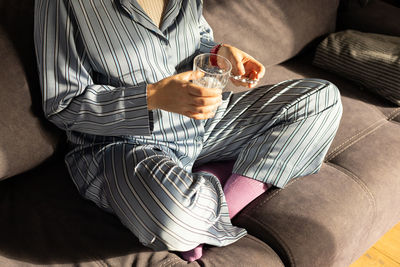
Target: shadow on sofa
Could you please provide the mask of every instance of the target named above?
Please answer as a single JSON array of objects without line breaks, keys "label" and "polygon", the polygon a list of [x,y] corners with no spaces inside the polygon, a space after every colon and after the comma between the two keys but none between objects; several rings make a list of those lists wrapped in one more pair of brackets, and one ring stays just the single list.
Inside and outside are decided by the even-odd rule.
[{"label": "shadow on sofa", "polygon": [[0,250],[3,256],[23,261],[39,264],[83,262],[99,258],[111,258],[150,250],[140,245],[139,241],[124,227],[115,216],[105,213],[90,202],[80,197],[62,161],[48,162],[33,170],[3,182],[0,191],[2,198],[0,205],[2,216],[0,220],[0,228],[2,232],[0,240]]}]

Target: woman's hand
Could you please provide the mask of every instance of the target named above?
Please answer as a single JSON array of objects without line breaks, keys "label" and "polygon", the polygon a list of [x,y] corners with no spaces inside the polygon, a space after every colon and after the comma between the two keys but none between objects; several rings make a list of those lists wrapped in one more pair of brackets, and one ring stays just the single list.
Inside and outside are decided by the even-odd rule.
[{"label": "woman's hand", "polygon": [[222,102],[222,90],[210,88],[203,88],[189,81],[201,78],[204,74],[200,72],[189,71],[168,77],[156,83],[147,85],[147,102],[149,110],[157,109],[161,109],[172,112],[177,113],[196,119],[207,119],[213,117],[216,109]]},{"label": "woman's hand", "polygon": [[[232,73],[235,75],[240,75],[253,80],[259,80],[264,76],[265,72],[265,68],[262,64],[246,53],[237,48],[227,44],[223,44],[218,51],[218,55],[222,56],[226,58],[231,62],[232,66]],[[239,86],[243,86],[251,88],[255,87],[256,83],[252,84],[240,82],[231,78],[231,80],[235,85]]]}]

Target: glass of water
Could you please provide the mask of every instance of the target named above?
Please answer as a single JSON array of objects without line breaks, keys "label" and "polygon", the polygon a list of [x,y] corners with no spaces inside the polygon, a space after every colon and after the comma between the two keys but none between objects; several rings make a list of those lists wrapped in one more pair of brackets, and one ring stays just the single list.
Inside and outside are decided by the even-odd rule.
[{"label": "glass of water", "polygon": [[201,71],[205,75],[201,78],[193,81],[193,83],[206,88],[214,88],[223,90],[227,84],[231,73],[232,66],[228,59],[224,57],[214,54],[207,53],[198,55],[194,58],[193,69],[195,71]]}]

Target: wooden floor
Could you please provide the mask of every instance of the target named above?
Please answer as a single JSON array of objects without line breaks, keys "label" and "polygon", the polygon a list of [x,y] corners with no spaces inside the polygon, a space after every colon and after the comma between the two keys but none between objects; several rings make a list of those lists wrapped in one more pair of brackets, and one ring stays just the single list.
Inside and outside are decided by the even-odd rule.
[{"label": "wooden floor", "polygon": [[395,267],[400,267],[400,223],[399,223],[387,233],[372,247],[360,258],[349,267],[376,267],[380,266]]}]

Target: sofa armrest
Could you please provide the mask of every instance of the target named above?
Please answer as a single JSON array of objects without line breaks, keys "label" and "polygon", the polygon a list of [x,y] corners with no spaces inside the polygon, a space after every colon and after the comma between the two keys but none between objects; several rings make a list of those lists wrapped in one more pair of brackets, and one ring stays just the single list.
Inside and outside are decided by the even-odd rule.
[{"label": "sofa armrest", "polygon": [[[53,127],[44,121],[43,115],[37,114],[33,110],[31,90],[37,90],[33,93],[41,94],[37,83],[35,87],[29,82],[28,73],[31,75],[36,75],[33,51],[33,45],[29,42],[21,39],[32,36],[20,33],[19,45],[23,45],[31,56],[21,55],[15,45],[15,43],[9,32],[11,29],[0,28],[0,115],[0,180],[10,177],[28,170],[38,165],[51,156],[54,152],[59,140],[59,132],[55,131]],[[40,106],[40,96],[35,101],[35,106]],[[50,127],[53,131],[48,131]]]}]

